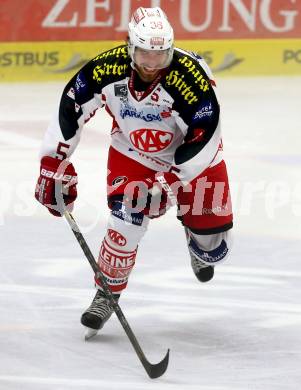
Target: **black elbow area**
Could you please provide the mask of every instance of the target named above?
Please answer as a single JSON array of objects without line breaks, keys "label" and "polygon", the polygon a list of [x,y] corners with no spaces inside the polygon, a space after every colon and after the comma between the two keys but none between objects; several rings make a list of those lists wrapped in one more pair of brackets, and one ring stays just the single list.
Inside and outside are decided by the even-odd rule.
[{"label": "black elbow area", "polygon": [[60,104],[59,111],[59,122],[63,137],[66,141],[70,139],[75,136],[76,132],[78,129],[78,120],[82,114],[82,110],[80,106],[76,104],[75,100],[63,94]]}]

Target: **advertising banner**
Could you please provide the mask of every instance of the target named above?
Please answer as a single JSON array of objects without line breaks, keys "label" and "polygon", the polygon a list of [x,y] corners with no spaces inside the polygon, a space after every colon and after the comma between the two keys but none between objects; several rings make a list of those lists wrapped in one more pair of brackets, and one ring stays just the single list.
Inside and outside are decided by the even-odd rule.
[{"label": "advertising banner", "polygon": [[0,0],[0,81],[29,80],[47,80],[66,79],[77,71],[80,66],[99,53],[123,42],[127,36],[127,26],[132,12],[139,6],[161,6],[167,14],[175,30],[176,42],[180,47],[196,51],[204,57],[215,72],[221,75],[301,74],[301,1],[293,0],[144,0],[27,0],[22,2],[18,0]]},{"label": "advertising banner", "polygon": [[24,1],[16,0],[1,0],[0,25],[0,41],[4,42],[15,41],[80,41],[121,40],[125,39],[131,13],[139,6],[161,6],[168,16],[175,29],[177,39],[181,40],[206,39],[218,39],[301,38],[301,1],[291,0],[155,0],[41,0],[28,0]]}]

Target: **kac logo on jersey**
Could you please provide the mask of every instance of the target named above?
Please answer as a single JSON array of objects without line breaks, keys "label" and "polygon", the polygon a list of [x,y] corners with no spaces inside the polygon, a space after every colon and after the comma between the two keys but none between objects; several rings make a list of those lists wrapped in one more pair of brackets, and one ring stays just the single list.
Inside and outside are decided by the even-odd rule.
[{"label": "kac logo on jersey", "polygon": [[138,129],[130,133],[130,139],[132,143],[138,150],[151,153],[158,152],[167,148],[170,144],[173,138],[173,133],[162,130],[150,129]]}]

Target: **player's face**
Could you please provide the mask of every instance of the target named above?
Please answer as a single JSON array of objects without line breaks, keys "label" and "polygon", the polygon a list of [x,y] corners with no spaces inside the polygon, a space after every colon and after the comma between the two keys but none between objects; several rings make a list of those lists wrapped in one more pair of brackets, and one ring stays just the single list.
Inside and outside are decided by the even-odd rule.
[{"label": "player's face", "polygon": [[169,50],[146,50],[136,47],[134,57],[135,63],[140,75],[146,81],[151,81],[156,77],[160,70],[166,67],[169,58]]}]

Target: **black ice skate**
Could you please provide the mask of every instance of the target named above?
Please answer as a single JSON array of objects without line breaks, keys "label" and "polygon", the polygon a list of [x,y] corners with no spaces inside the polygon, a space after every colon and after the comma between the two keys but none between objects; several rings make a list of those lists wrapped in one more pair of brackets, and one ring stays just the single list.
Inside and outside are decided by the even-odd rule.
[{"label": "black ice skate", "polygon": [[[81,324],[88,328],[85,337],[86,340],[92,337],[97,334],[98,330],[100,330],[108,320],[111,316],[113,312],[113,309],[105,295],[102,290],[97,290],[96,294],[91,304],[87,310],[82,314],[81,319]],[[114,295],[115,300],[119,299],[120,295]]]},{"label": "black ice skate", "polygon": [[212,279],[214,275],[214,267],[210,265],[209,266],[196,258],[195,256],[191,255],[191,265],[194,273],[197,278],[200,282],[206,282]]}]

